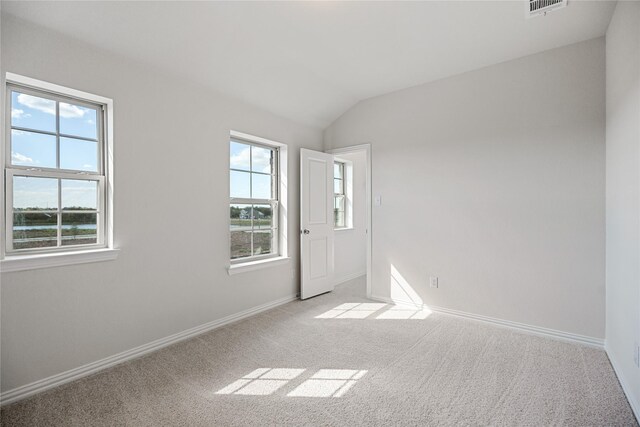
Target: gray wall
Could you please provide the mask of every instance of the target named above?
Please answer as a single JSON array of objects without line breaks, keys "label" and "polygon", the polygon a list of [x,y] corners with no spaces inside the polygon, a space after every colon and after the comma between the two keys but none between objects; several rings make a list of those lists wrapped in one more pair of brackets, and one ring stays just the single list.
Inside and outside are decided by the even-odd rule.
[{"label": "gray wall", "polygon": [[[117,261],[3,274],[1,301],[2,391],[8,390],[135,347],[243,310],[295,294],[298,290],[298,147],[322,149],[321,131],[299,125],[216,94],[205,88],[50,32],[3,16],[2,23],[2,75],[8,71],[112,98],[115,106],[115,243],[122,251]],[[228,263],[228,139],[230,128],[289,144],[289,248],[292,259],[290,264],[228,277],[225,267]]]},{"label": "gray wall", "polygon": [[640,371],[634,364],[633,355],[640,338],[640,2],[618,2],[606,35],[606,66],[607,70],[606,89],[607,128],[606,135],[607,146],[606,155],[607,184],[606,221],[607,238],[606,245],[606,348],[630,399],[638,411],[640,407]]},{"label": "gray wall", "polygon": [[[325,132],[325,147],[329,148],[372,143],[373,195],[382,195],[382,205],[373,209],[373,291],[374,296],[389,297],[394,284],[407,282],[425,304],[529,324],[597,338],[604,338],[605,295],[605,61],[604,38],[600,38],[541,53],[363,101],[339,118]],[[428,287],[428,276],[439,276],[440,288]]]}]

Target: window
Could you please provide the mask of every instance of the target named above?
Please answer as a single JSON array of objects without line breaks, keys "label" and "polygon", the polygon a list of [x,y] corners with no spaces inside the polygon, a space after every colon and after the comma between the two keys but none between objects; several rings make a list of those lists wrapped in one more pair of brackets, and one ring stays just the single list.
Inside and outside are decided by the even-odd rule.
[{"label": "window", "polygon": [[[92,249],[108,246],[110,238],[105,230],[110,229],[107,198],[107,168],[105,142],[105,126],[106,104],[94,100],[103,98],[22,77],[30,83],[27,87],[13,82],[7,84],[7,98],[5,176],[5,198],[6,254],[17,254]],[[55,87],[55,91],[45,90],[44,86]],[[89,97],[76,97],[72,94],[83,94]]]},{"label": "window", "polygon": [[279,147],[233,137],[230,141],[230,246],[231,262],[235,263],[272,257],[280,255],[278,222],[280,217],[280,209],[279,186],[280,182],[279,169]]},{"label": "window", "polygon": [[346,198],[345,183],[346,179],[345,170],[345,163],[337,161],[334,164],[334,228],[346,228]]}]

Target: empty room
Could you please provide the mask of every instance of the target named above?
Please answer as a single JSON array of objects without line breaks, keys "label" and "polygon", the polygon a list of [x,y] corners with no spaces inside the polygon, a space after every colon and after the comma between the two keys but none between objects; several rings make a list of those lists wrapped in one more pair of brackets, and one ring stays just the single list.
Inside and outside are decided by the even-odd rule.
[{"label": "empty room", "polygon": [[640,1],[533,0],[475,1],[1,1],[0,6],[0,188],[0,425],[5,426],[639,426],[640,412]]}]

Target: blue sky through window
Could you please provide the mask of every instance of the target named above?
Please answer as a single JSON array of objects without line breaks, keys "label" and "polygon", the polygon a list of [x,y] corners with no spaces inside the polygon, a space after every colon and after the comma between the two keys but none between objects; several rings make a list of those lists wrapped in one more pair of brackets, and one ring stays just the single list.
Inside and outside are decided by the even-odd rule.
[{"label": "blue sky through window", "polygon": [[60,103],[60,133],[67,135],[77,136],[86,138],[95,139],[97,138],[97,112],[96,110],[65,103]]},{"label": "blue sky through window", "polygon": [[56,168],[56,136],[38,133],[19,130],[11,130],[11,141],[12,145],[11,149],[12,161],[14,165],[37,167]]},{"label": "blue sky through window", "polygon": [[272,174],[273,155],[274,151],[270,149],[232,141],[230,143],[230,165],[231,169],[237,169],[230,172],[230,197],[235,198],[247,198],[272,199],[272,176],[263,174]]},{"label": "blue sky through window", "polygon": [[[32,131],[39,131],[56,133],[56,112],[59,111],[59,121],[60,133],[70,137],[59,137],[59,166],[63,169],[98,172],[99,156],[98,157],[99,144],[95,141],[89,141],[72,137],[98,139],[98,110],[63,102],[56,103],[54,99],[12,91],[11,98],[11,141],[11,161],[13,165],[37,168],[57,168],[57,148],[56,136]],[[21,209],[28,208],[57,209],[57,179],[15,176],[14,180],[13,197],[14,208]],[[97,209],[97,182],[84,180],[62,180],[62,191],[63,207],[83,207],[89,209]]]},{"label": "blue sky through window", "polygon": [[56,119],[55,114],[56,108],[55,101],[13,91],[12,93],[11,122],[12,126],[17,126],[32,129],[52,132],[56,132]]}]

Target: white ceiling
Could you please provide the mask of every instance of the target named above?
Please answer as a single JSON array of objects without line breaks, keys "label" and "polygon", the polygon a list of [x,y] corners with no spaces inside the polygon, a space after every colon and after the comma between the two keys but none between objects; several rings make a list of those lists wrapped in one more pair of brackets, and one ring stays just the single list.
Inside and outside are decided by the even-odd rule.
[{"label": "white ceiling", "polygon": [[400,2],[149,2],[3,2],[2,11],[114,52],[137,59],[204,84],[218,91],[304,124],[324,128],[360,100],[549,49],[604,35],[615,5],[611,2],[569,0],[568,7],[538,18],[526,19],[524,1]]}]

